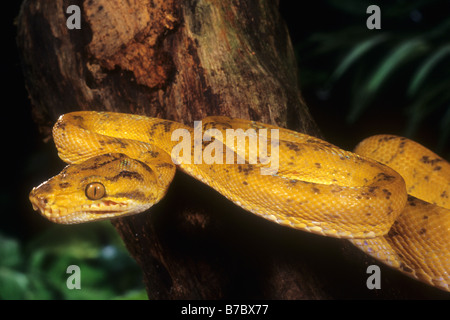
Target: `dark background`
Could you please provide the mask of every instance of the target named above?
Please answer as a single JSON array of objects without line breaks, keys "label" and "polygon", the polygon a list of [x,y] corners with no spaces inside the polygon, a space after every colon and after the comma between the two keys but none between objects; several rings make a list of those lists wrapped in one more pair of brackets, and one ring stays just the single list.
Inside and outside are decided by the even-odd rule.
[{"label": "dark background", "polygon": [[[450,156],[447,122],[450,117],[450,98],[445,88],[450,89],[449,74],[450,54],[443,56],[430,71],[427,78],[411,97],[406,94],[416,70],[437,52],[447,45],[450,26],[450,1],[348,1],[318,0],[314,1],[280,1],[280,11],[286,20],[297,56],[299,68],[299,81],[304,98],[325,139],[345,149],[351,149],[363,138],[376,133],[408,134],[431,149],[436,150],[448,160]],[[58,158],[52,142],[44,143],[32,120],[30,103],[25,89],[15,40],[16,28],[14,21],[19,11],[20,1],[11,1],[3,5],[3,50],[2,69],[3,73],[2,160],[2,180],[0,192],[2,222],[0,224],[0,298],[80,298],[61,291],[55,284],[67,275],[58,275],[53,280],[49,274],[62,262],[58,249],[69,244],[60,238],[68,231],[67,226],[56,226],[45,220],[32,210],[28,195],[30,189],[61,170],[64,165]],[[118,265],[117,270],[108,271],[109,276],[114,277],[136,267],[127,255],[108,223],[84,228],[70,227],[75,239],[67,240],[73,249],[64,258],[87,266],[94,278],[104,266]],[[388,58],[395,48],[412,39],[418,39],[422,44],[404,54],[402,59],[392,60],[390,72],[371,95],[360,97],[374,73]],[[364,41],[381,34],[386,34],[387,40],[372,48],[354,60],[345,72],[331,83],[329,78],[352,50]],[[92,291],[82,298],[97,297],[109,298],[119,296],[128,289],[130,298],[145,298],[139,279],[132,277],[123,280],[123,284],[100,293]],[[378,4],[381,9],[381,30],[367,30],[365,9],[371,4]],[[74,242],[97,248],[89,255],[80,252]],[[348,121],[355,105],[366,106],[358,116]],[[415,101],[424,101],[420,106],[414,105]],[[435,87],[441,90],[429,95]],[[92,233],[101,234],[92,238]]]}]

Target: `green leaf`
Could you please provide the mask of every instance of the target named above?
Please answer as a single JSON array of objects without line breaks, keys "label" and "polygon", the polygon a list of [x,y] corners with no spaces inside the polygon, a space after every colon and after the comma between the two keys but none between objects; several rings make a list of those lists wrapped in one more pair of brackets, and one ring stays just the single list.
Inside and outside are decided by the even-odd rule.
[{"label": "green leaf", "polygon": [[20,246],[17,240],[0,235],[0,266],[7,267],[13,267],[19,265],[22,259],[20,248]]},{"label": "green leaf", "polygon": [[373,73],[367,80],[363,86],[357,91],[349,114],[347,118],[348,122],[353,123],[360,115],[370,103],[391,74],[403,64],[428,48],[422,38],[414,38],[405,41],[395,47],[379,65]]},{"label": "green leaf", "polygon": [[330,85],[339,79],[353,64],[357,62],[359,58],[363,56],[364,54],[374,47],[389,38],[387,34],[379,34],[379,35],[366,39],[365,39],[354,46],[352,50],[345,57],[330,77],[329,81]]},{"label": "green leaf", "polygon": [[0,299],[23,299],[27,298],[27,291],[29,283],[28,279],[26,275],[20,272],[13,270],[5,268],[0,268]]},{"label": "green leaf", "polygon": [[418,98],[414,100],[412,104],[407,107],[407,113],[409,118],[405,132],[405,136],[410,137],[414,135],[423,119],[432,112],[446,104],[447,104],[450,99],[450,92],[448,89],[450,86],[450,81],[446,81],[436,85],[429,86]]},{"label": "green leaf", "polygon": [[431,71],[446,55],[450,54],[450,45],[445,45],[439,49],[427,59],[425,61],[417,70],[413,77],[407,92],[407,95],[410,97],[417,93],[418,89]]},{"label": "green leaf", "polygon": [[142,290],[132,290],[128,292],[123,295],[118,296],[113,299],[117,300],[148,300],[148,296],[146,290],[144,289],[140,289]]},{"label": "green leaf", "polygon": [[426,47],[426,45],[422,39],[415,38],[404,42],[392,50],[392,51],[388,56],[381,64],[374,73],[367,83],[367,87],[366,91],[371,93],[376,92],[390,74],[397,68],[402,64],[406,62],[407,58],[414,56],[418,51],[423,51]]}]

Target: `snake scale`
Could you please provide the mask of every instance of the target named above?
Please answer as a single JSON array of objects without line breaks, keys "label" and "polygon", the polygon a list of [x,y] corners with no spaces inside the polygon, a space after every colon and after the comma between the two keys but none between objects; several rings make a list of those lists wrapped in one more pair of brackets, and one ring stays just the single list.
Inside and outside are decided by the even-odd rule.
[{"label": "snake scale", "polygon": [[[348,239],[360,249],[384,263],[416,279],[446,291],[450,290],[450,164],[424,147],[406,138],[388,135],[373,136],[361,142],[352,153],[317,138],[271,125],[220,116],[203,118],[200,127],[194,128],[172,121],[120,113],[83,111],[62,115],[53,128],[53,136],[60,158],[69,164],[57,175],[32,190],[29,196],[34,208],[51,221],[66,224],[100,220],[144,212],[165,196],[177,168],[208,185],[241,207],[261,217],[285,226],[326,236]],[[266,135],[267,148],[261,143],[254,148],[224,138],[229,130],[245,130],[247,139],[264,129],[276,132],[278,136]],[[276,154],[278,166],[271,174],[262,174],[261,170],[270,166],[262,157],[266,151],[266,159]],[[188,134],[174,138],[173,133],[179,130]],[[206,155],[221,160],[235,160],[208,162]],[[199,132],[203,135],[200,141],[194,137]],[[182,140],[187,148],[179,149]],[[195,153],[200,150],[200,159]]]}]

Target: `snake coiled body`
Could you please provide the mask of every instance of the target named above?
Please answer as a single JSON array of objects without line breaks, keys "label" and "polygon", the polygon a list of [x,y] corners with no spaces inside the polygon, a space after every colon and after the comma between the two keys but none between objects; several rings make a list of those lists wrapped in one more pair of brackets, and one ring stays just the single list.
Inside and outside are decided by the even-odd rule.
[{"label": "snake coiled body", "polygon": [[[69,164],[61,173],[33,189],[30,195],[31,202],[46,218],[59,223],[77,223],[110,218],[138,213],[147,210],[164,196],[177,168],[210,186],[238,205],[259,216],[286,226],[327,236],[351,239],[355,245],[381,261],[415,278],[445,290],[450,290],[450,216],[449,212],[450,166],[446,161],[424,148],[407,139],[393,136],[377,136],[361,143],[356,150],[359,154],[346,151],[317,138],[267,124],[224,117],[209,117],[202,120],[202,126],[196,129],[171,121],[128,114],[88,112],[76,112],[61,116],[52,131],[60,157]],[[276,130],[277,136],[265,135],[266,149],[262,143],[251,149],[249,142],[243,146],[224,138],[229,129],[245,130],[248,141],[261,139],[260,130]],[[273,161],[276,149],[276,171],[260,157],[263,150]],[[183,138],[190,148],[175,153]],[[177,130],[188,134],[174,139],[173,133]],[[206,155],[223,161],[208,162]],[[261,174],[264,169],[272,169],[272,174]],[[423,192],[427,196],[433,192],[434,198],[422,197]],[[195,137],[199,132],[202,138],[199,142]],[[409,174],[403,167],[412,168]],[[199,149],[203,157],[198,158]]]}]

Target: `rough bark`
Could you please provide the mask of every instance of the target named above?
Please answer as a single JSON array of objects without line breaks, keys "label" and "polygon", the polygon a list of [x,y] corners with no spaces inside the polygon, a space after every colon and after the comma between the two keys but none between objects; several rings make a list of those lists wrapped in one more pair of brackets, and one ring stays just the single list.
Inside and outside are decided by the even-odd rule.
[{"label": "rough bark", "polygon": [[[60,114],[77,110],[103,110],[133,113],[174,120],[190,124],[208,115],[225,115],[270,123],[315,135],[318,131],[302,99],[297,82],[297,69],[287,29],[279,14],[277,1],[193,0],[189,1],[163,0],[108,1],[104,0],[64,1],[25,0],[19,18],[18,43],[22,56],[25,78],[35,118],[45,138],[49,136],[51,126]],[[132,254],[142,268],[149,297],[153,299],[246,298],[303,299],[396,297],[405,298],[413,286],[434,294],[433,290],[412,282],[390,270],[384,268],[386,290],[371,291],[366,288],[366,267],[371,261],[343,240],[329,239],[282,227],[254,216],[231,203],[213,190],[179,172],[165,199],[146,213],[112,221]],[[81,30],[68,30],[66,8],[73,4],[79,5],[82,13]],[[393,289],[388,287],[406,286],[407,289]]]}]

